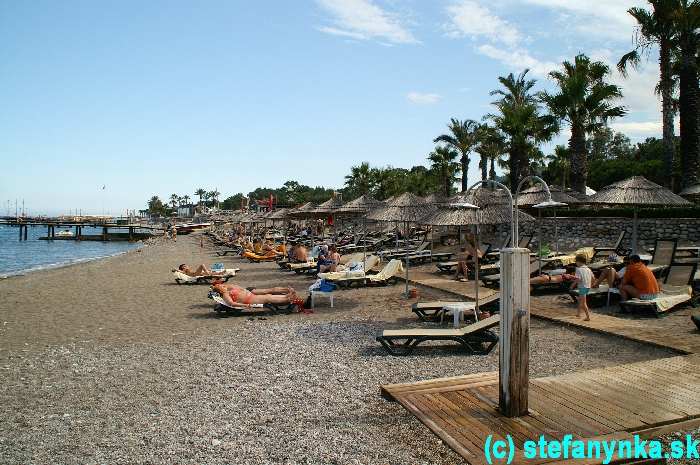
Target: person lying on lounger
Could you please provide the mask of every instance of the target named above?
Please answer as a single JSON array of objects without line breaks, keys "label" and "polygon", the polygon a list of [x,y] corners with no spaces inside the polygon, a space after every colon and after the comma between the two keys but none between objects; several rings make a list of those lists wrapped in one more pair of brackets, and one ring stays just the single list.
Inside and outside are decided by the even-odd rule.
[{"label": "person lying on lounger", "polygon": [[226,274],[226,270],[219,272],[215,272],[206,267],[206,265],[202,264],[198,266],[194,269],[185,264],[181,264],[178,268],[179,271],[186,275],[191,277],[214,276],[222,276]]},{"label": "person lying on lounger", "polygon": [[255,289],[249,290],[233,284],[217,283],[212,286],[213,290],[217,292],[228,305],[234,306],[257,304],[277,304],[279,305],[290,304],[301,300],[294,289],[290,287],[277,287],[265,289]]}]

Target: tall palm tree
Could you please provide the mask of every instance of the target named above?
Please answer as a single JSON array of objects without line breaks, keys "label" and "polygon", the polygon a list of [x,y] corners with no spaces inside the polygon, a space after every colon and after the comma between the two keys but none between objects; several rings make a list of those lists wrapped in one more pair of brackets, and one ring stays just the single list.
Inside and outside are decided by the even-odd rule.
[{"label": "tall palm tree", "polygon": [[532,91],[536,81],[527,79],[528,68],[516,77],[513,73],[498,79],[503,88],[492,91],[490,95],[501,96],[499,100],[492,102],[498,112],[485,116],[494,123],[495,127],[505,135],[508,158],[508,164],[511,188],[515,192],[520,179],[528,174],[531,154],[538,144],[549,141],[558,130],[558,125],[556,120],[552,115],[542,114],[538,98]]},{"label": "tall palm tree", "polygon": [[202,200],[202,199],[205,195],[207,192],[206,190],[202,188],[198,188],[195,192],[194,195],[198,196],[199,198],[199,202],[198,202],[201,206]]},{"label": "tall palm tree", "polygon": [[452,193],[452,187],[455,181],[456,175],[460,169],[460,164],[456,161],[459,155],[457,151],[449,147],[439,146],[427,156],[431,163],[431,169],[435,174],[441,187],[443,195],[448,198]]},{"label": "tall palm tree", "polygon": [[461,121],[453,117],[448,125],[450,133],[441,135],[434,139],[434,143],[442,142],[456,150],[461,154],[460,162],[461,164],[462,180],[461,184],[463,193],[468,189],[469,154],[478,142],[478,135],[479,123],[473,120],[467,120]]},{"label": "tall palm tree", "polygon": [[480,165],[482,173],[482,180],[490,179],[495,180],[496,174],[495,169],[495,165],[497,161],[502,155],[506,153],[507,149],[504,136],[496,127],[485,124],[481,128],[479,139],[479,145],[476,150],[481,156]]},{"label": "tall palm tree", "polygon": [[219,191],[215,189],[215,190],[209,192],[209,197],[212,202],[213,205],[217,205],[218,208],[218,199],[220,195],[220,193]]},{"label": "tall palm tree", "polygon": [[182,198],[182,199],[185,204],[189,204],[190,202],[190,197],[188,195],[184,195]]},{"label": "tall palm tree", "polygon": [[554,152],[546,157],[549,167],[554,168],[551,170],[553,173],[555,182],[561,185],[564,190],[569,183],[570,161],[570,154],[568,148],[562,145],[557,145],[554,150]]},{"label": "tall palm tree", "polygon": [[551,71],[550,76],[558,86],[558,92],[553,94],[542,93],[541,98],[546,103],[553,115],[568,123],[571,128],[569,147],[571,154],[572,187],[584,195],[588,172],[588,155],[586,145],[586,136],[606,125],[609,120],[626,115],[625,107],[614,106],[614,102],[622,98],[622,92],[618,86],[604,82],[610,71],[608,66],[602,62],[593,62],[585,54],[580,54],[575,57],[574,62],[564,61],[561,70]]},{"label": "tall palm tree", "polygon": [[698,129],[698,68],[697,55],[700,48],[700,42],[697,31],[700,26],[700,3],[696,0],[679,0],[679,5],[672,15],[676,31],[679,56],[678,64],[680,93],[679,97],[681,170],[682,174],[681,187],[685,188],[698,184],[700,164],[700,145]]},{"label": "tall palm tree", "polygon": [[170,198],[169,198],[172,208],[176,208],[177,204],[178,206],[179,196],[176,194],[171,194]]},{"label": "tall palm tree", "polygon": [[643,55],[649,52],[651,48],[658,46],[659,52],[659,60],[660,80],[656,90],[661,95],[662,103],[663,136],[664,152],[664,178],[667,187],[673,187],[673,171],[675,154],[674,133],[674,122],[676,110],[673,97],[676,84],[673,76],[672,63],[673,42],[675,33],[673,25],[674,12],[679,6],[679,0],[648,0],[652,7],[651,11],[639,7],[629,8],[628,13],[637,21],[637,29],[635,37],[635,49],[623,56],[617,64],[618,70],[626,77],[628,67],[637,68]]},{"label": "tall palm tree", "polygon": [[360,165],[351,167],[351,173],[345,176],[345,184],[352,194],[356,196],[366,195],[371,193],[376,183],[376,172],[370,166],[368,162],[362,162]]}]

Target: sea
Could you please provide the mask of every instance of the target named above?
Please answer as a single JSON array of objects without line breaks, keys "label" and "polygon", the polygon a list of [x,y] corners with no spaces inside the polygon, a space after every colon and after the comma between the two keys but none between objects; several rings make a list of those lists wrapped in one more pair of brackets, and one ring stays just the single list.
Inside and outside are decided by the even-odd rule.
[{"label": "sea", "polygon": [[[27,241],[19,241],[19,231],[17,227],[0,224],[0,279],[40,270],[61,267],[73,264],[119,255],[139,247],[140,243],[130,243],[126,241],[115,241],[111,242],[91,241],[57,240],[53,241],[39,240],[39,237],[46,236],[48,229],[44,226],[28,227]],[[101,228],[91,228],[85,227],[82,234],[101,234]],[[60,231],[57,227],[56,234]]]}]

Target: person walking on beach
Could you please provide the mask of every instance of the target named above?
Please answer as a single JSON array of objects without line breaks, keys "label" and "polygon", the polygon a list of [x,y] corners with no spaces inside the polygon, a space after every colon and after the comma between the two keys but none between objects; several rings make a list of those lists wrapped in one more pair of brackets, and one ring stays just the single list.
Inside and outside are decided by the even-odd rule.
[{"label": "person walking on beach", "polygon": [[587,257],[581,253],[576,256],[576,266],[575,279],[572,288],[577,287],[579,292],[577,299],[578,303],[577,310],[577,317],[581,317],[584,313],[585,315],[584,321],[590,321],[590,312],[587,303],[587,296],[592,286],[593,280],[593,274],[589,267],[587,267]]}]

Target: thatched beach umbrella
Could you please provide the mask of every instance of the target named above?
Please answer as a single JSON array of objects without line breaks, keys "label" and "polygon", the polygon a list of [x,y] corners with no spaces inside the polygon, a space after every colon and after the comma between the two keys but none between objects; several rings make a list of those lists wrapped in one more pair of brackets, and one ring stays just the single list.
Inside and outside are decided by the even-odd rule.
[{"label": "thatched beach umbrella", "polygon": [[[365,194],[347,203],[340,208],[337,213],[341,215],[356,216],[361,215],[363,219],[363,233],[366,237],[367,231],[367,215],[374,210],[383,207],[384,203],[373,198],[372,196]],[[363,243],[363,264],[366,263],[366,239]]]},{"label": "thatched beach umbrella", "polygon": [[[537,184],[525,190],[518,195],[517,204],[520,207],[533,207],[538,209],[538,219],[541,219],[541,211],[543,208],[539,206],[549,201],[548,193],[542,184]],[[556,186],[550,186],[549,191],[551,194],[551,200],[563,206],[568,205],[579,204],[582,202]],[[556,208],[553,208],[554,213],[555,241],[555,249],[558,253],[558,226],[556,218]],[[538,248],[539,250],[538,257],[541,257],[541,224],[538,228]]]},{"label": "thatched beach umbrella", "polygon": [[[287,215],[291,218],[298,219],[304,219],[313,218],[313,214],[312,212],[317,206],[311,202],[307,202],[300,206],[289,211]],[[314,244],[313,235],[313,231],[310,236],[311,244],[312,248]]]},{"label": "thatched beach umbrella", "polygon": [[640,176],[636,176],[614,183],[599,190],[597,194],[590,197],[587,202],[593,204],[619,206],[633,206],[633,219],[632,252],[636,254],[638,250],[638,224],[637,211],[639,207],[690,207],[692,203],[675,194],[666,188],[650,181]]},{"label": "thatched beach umbrella", "polygon": [[[384,207],[376,209],[368,214],[368,218],[376,221],[400,223],[401,222],[407,225],[411,222],[417,222],[426,216],[430,211],[431,207],[423,203],[421,199],[412,193],[407,192],[395,198]],[[408,263],[409,252],[407,247],[406,249],[405,259],[406,263],[406,277],[405,275],[406,284],[405,288],[406,296],[408,296]],[[396,246],[398,252],[398,232],[396,238]]]},{"label": "thatched beach umbrella", "polygon": [[[476,238],[476,249],[479,250],[479,235],[478,226],[482,220],[482,211],[476,206],[470,203],[447,203],[440,205],[438,209],[426,217],[422,220],[425,224],[429,224],[435,226],[463,226],[474,225],[476,229],[475,240]],[[478,313],[479,305],[479,258],[477,253],[475,257],[475,312]]]}]

